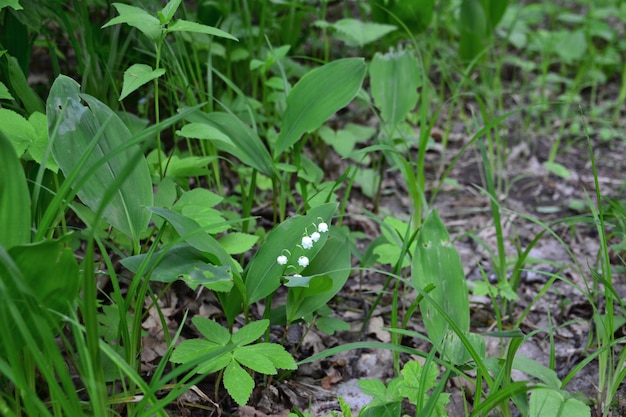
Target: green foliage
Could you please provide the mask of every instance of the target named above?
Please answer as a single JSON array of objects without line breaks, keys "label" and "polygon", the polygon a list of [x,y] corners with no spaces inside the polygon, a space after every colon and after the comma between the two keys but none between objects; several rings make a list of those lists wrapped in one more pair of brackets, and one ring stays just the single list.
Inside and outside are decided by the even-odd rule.
[{"label": "green foliage", "polygon": [[362,58],[347,58],[334,61],[307,73],[293,88],[287,97],[286,108],[281,124],[281,130],[273,154],[276,159],[299,140],[304,133],[309,133],[317,129],[331,116],[336,112],[347,105],[358,93],[366,73],[366,66]]},{"label": "green foliage", "polygon": [[255,343],[263,334],[269,325],[269,320],[261,320],[249,323],[231,335],[225,328],[213,321],[202,317],[195,317],[192,321],[198,330],[206,339],[194,339],[183,341],[173,352],[171,360],[176,363],[183,363],[192,361],[209,352],[217,350],[222,347],[229,348],[226,352],[209,361],[198,366],[194,371],[201,374],[211,373],[224,369],[224,386],[236,402],[241,405],[245,405],[251,394],[255,384],[254,379],[243,369],[242,365],[258,373],[269,375],[277,375],[277,368],[288,369],[296,369],[295,362],[289,353],[280,345],[271,343]]},{"label": "green foliage", "polygon": [[0,246],[9,249],[14,246],[22,244],[30,243],[30,237],[31,233],[30,198],[26,181],[23,171],[13,147],[4,133],[0,132],[0,231]]},{"label": "green foliage", "polygon": [[[150,218],[150,212],[145,208],[152,204],[152,185],[147,163],[138,146],[128,144],[131,133],[119,117],[105,105],[95,98],[85,94],[79,94],[79,84],[67,77],[61,76],[53,84],[47,104],[48,129],[54,158],[67,178],[78,178],[74,186],[75,191],[81,200],[94,211],[98,210],[101,204],[105,203],[103,217],[112,225],[136,242],[140,234],[147,228]],[[130,163],[134,167],[133,171],[126,174],[124,183],[118,187],[108,205],[103,200],[103,190],[109,189],[126,170]],[[86,102],[87,106],[82,105],[82,101]]]},{"label": "green foliage", "polygon": [[413,255],[412,276],[415,285],[423,289],[431,285],[436,287],[430,294],[432,301],[424,300],[419,304],[422,315],[430,340],[437,346],[443,339],[444,335],[449,327],[448,318],[442,316],[432,303],[437,303],[447,313],[449,317],[463,333],[469,333],[469,302],[467,285],[459,255],[451,242],[447,231],[436,210],[433,210],[426,220],[419,234],[415,251]]}]

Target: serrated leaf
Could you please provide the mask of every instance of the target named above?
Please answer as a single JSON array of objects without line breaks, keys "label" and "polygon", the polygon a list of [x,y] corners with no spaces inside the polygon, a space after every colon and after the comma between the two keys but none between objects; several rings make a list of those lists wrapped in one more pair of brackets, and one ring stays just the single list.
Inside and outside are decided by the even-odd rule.
[{"label": "serrated leaf", "polygon": [[0,108],[0,119],[3,123],[0,123],[0,130],[8,138],[19,158],[23,155],[34,140],[35,134],[35,129],[24,117],[12,110]]},{"label": "serrated leaf", "polygon": [[254,380],[236,361],[232,361],[226,368],[223,380],[224,386],[235,401],[241,406],[245,405],[248,401],[254,387]]},{"label": "serrated leaf", "polygon": [[198,330],[209,342],[224,346],[231,340],[231,336],[228,330],[221,325],[210,319],[198,316],[197,316],[192,319],[193,324]]},{"label": "serrated leaf", "polygon": [[362,58],[347,58],[334,61],[311,71],[299,80],[290,92],[286,102],[286,109],[282,119],[281,130],[274,151],[274,159],[278,159],[280,155],[288,149],[300,139],[304,133],[309,133],[317,129],[339,110],[349,104],[359,91],[366,73],[366,66]]},{"label": "serrated leaf", "polygon": [[19,4],[19,0],[4,0],[0,1],[0,10],[1,10],[6,7],[10,7],[17,11],[18,10],[23,10],[23,7]]},{"label": "serrated leaf", "polygon": [[134,64],[125,71],[123,79],[123,85],[119,100],[120,101],[138,89],[143,85],[165,74],[165,69],[161,68],[154,70],[148,65],[142,64]]},{"label": "serrated leaf", "polygon": [[[33,112],[27,121],[33,126],[35,134],[34,139],[28,150],[28,154],[32,157],[34,161],[41,165],[49,145],[47,119],[43,113],[37,112]],[[51,152],[49,152],[46,160],[45,167],[56,173],[58,172],[59,168]]]},{"label": "serrated leaf", "polygon": [[236,232],[231,232],[222,237],[219,242],[226,252],[230,254],[240,254],[246,252],[251,249],[258,240],[259,236],[244,233]]},{"label": "serrated leaf", "polygon": [[237,41],[239,40],[232,35],[214,27],[209,26],[194,22],[183,20],[177,20],[171,24],[167,28],[167,32],[189,32],[205,34],[215,36],[232,40]]},{"label": "serrated leaf", "polygon": [[246,346],[247,351],[251,351],[264,356],[271,360],[275,368],[286,369],[292,370],[297,369],[297,365],[289,352],[287,352],[283,346],[272,343],[259,343]]},{"label": "serrated leaf", "polygon": [[162,28],[159,19],[138,7],[127,5],[120,3],[113,3],[113,5],[120,14],[101,27],[104,28],[118,24],[125,23],[138,29],[152,40],[154,41],[158,41],[162,33]]},{"label": "serrated leaf", "polygon": [[232,336],[232,342],[236,345],[240,346],[249,344],[255,341],[261,337],[269,325],[269,320],[264,319],[252,322],[251,322],[241,328],[235,333]]},{"label": "serrated leaf", "polygon": [[273,363],[269,358],[250,349],[253,345],[250,346],[243,346],[234,350],[233,355],[234,359],[238,361],[242,365],[253,370],[253,371],[268,375],[274,375],[278,373]]},{"label": "serrated leaf", "polygon": [[190,339],[182,342],[175,348],[171,356],[170,360],[175,363],[184,363],[189,362],[201,357],[210,351],[221,347],[222,346],[202,339]]}]

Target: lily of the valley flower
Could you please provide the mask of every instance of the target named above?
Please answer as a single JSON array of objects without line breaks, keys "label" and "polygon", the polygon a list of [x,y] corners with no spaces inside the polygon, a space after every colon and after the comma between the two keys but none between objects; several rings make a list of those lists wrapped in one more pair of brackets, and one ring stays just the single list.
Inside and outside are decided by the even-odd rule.
[{"label": "lily of the valley flower", "polygon": [[303,236],[302,239],[301,244],[304,249],[311,249],[313,245],[313,241],[312,237],[307,236]]},{"label": "lily of the valley flower", "polygon": [[281,255],[277,257],[277,263],[280,265],[286,265],[288,261],[288,259],[285,255]]},{"label": "lily of the valley flower", "polygon": [[301,267],[305,267],[309,265],[309,261],[308,257],[304,256],[300,256],[298,259],[298,263]]},{"label": "lily of the valley flower", "polygon": [[328,224],[324,222],[322,222],[317,226],[318,232],[323,233],[324,233],[328,232],[329,228]]},{"label": "lily of the valley flower", "polygon": [[314,242],[317,242],[320,238],[321,237],[320,233],[316,232],[313,232],[311,235],[310,239]]}]

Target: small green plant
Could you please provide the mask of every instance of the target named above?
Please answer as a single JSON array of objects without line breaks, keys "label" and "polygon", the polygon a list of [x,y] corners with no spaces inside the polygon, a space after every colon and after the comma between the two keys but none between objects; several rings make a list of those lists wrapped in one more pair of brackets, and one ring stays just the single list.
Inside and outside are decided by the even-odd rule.
[{"label": "small green plant", "polygon": [[256,372],[267,375],[277,375],[277,368],[296,370],[296,363],[288,352],[280,345],[272,343],[255,343],[265,332],[269,326],[269,320],[261,320],[249,323],[231,335],[223,326],[207,318],[195,317],[192,322],[205,339],[195,339],[183,341],[173,352],[171,360],[176,363],[184,363],[192,361],[208,353],[224,347],[228,350],[210,361],[197,366],[195,371],[200,374],[208,374],[223,370],[223,380],[224,386],[236,402],[241,405],[245,405],[251,394],[255,384],[254,380],[242,365]]}]

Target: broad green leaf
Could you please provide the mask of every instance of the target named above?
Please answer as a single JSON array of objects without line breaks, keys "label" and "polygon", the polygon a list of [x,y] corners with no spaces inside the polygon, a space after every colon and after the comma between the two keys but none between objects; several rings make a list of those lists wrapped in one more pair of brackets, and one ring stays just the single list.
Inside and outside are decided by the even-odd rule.
[{"label": "broad green leaf", "polygon": [[241,406],[244,406],[248,401],[254,387],[254,380],[236,361],[232,361],[226,368],[223,379],[224,386],[233,399]]},{"label": "broad green leaf", "polygon": [[29,117],[28,121],[34,129],[34,139],[28,149],[28,153],[34,161],[41,165],[46,157],[45,167],[56,173],[57,173],[59,168],[53,157],[52,153],[50,151],[47,156],[46,153],[49,147],[47,119],[43,113],[38,112],[34,112]]},{"label": "broad green leaf", "polygon": [[335,332],[342,331],[347,331],[351,328],[350,324],[338,318],[330,317],[322,316],[324,317],[318,317],[315,323],[317,328],[321,331],[329,335],[333,335]]},{"label": "broad green leaf", "polygon": [[348,123],[343,130],[334,130],[327,126],[323,126],[317,131],[323,141],[332,146],[337,153],[342,157],[346,158],[351,156],[355,149],[355,145],[366,141],[373,137],[376,132],[376,129],[369,127]]},{"label": "broad green leaf", "polygon": [[31,239],[31,207],[29,191],[22,166],[9,139],[0,131],[0,246],[9,249],[14,246],[29,243]]},{"label": "broad green leaf", "polygon": [[200,188],[196,188],[191,190],[184,192],[173,207],[175,210],[180,211],[188,206],[198,206],[213,207],[219,204],[224,198],[206,189]]},{"label": "broad green leaf", "polygon": [[462,0],[459,18],[460,39],[459,46],[459,53],[462,59],[469,63],[483,51],[487,44],[488,34],[488,20],[480,0]]},{"label": "broad green leaf", "polygon": [[19,158],[23,155],[34,140],[35,134],[35,129],[24,117],[12,110],[3,108],[0,108],[0,132],[4,133],[13,146]]},{"label": "broad green leaf", "polygon": [[233,334],[231,339],[234,344],[240,346],[249,344],[259,339],[264,333],[267,329],[269,325],[269,320],[265,319],[261,319],[263,320],[254,321],[247,324],[241,328],[235,333]]},{"label": "broad green leaf", "polygon": [[[429,294],[431,299],[443,309],[460,329],[464,333],[469,333],[469,302],[467,284],[460,258],[450,239],[447,231],[436,210],[433,210],[428,216],[419,234],[416,248],[413,258],[412,279],[416,286],[422,289],[434,284],[434,290]],[[431,300],[424,299],[420,304],[420,310],[430,341],[435,344],[440,343],[449,326],[446,320],[431,303]]]},{"label": "broad green leaf", "polygon": [[[286,311],[288,324],[313,312],[325,305],[333,297],[337,294],[346,282],[351,270],[351,257],[347,234],[343,230],[332,228],[328,239],[316,256],[312,258],[310,265],[302,271],[304,275],[324,275],[325,280],[315,285],[314,280],[309,287],[295,287],[289,288]],[[331,285],[328,289],[324,290],[328,282],[324,282],[327,278],[331,279]]]},{"label": "broad green leaf", "polygon": [[327,287],[330,287],[329,283],[330,279],[328,277],[312,276],[285,275],[286,282],[283,284],[287,287],[309,287],[312,280],[319,280],[323,285],[320,289],[320,291],[324,291],[328,289]]},{"label": "broad green leaf", "polygon": [[167,24],[171,21],[179,7],[182,1],[183,0],[170,0],[163,8],[162,10],[157,13],[160,21],[163,24]]},{"label": "broad green leaf", "polygon": [[[272,293],[279,287],[281,278],[285,273],[286,267],[277,263],[277,257],[284,254],[285,248],[292,253],[290,260],[296,261],[296,245],[299,245],[304,234],[307,230],[313,231],[313,225],[323,221],[330,225],[332,216],[337,208],[337,203],[329,203],[312,208],[305,216],[295,216],[286,220],[269,233],[265,241],[246,268],[244,272],[248,303],[253,303]],[[312,258],[318,246],[314,245],[313,249],[308,250]],[[326,234],[322,234],[322,240]]]},{"label": "broad green leaf", "polygon": [[15,94],[17,99],[22,102],[27,114],[31,114],[35,112],[46,113],[45,107],[41,99],[34,91],[31,87],[23,71],[15,57],[7,55],[7,67],[8,79]]},{"label": "broad green leaf", "polygon": [[280,345],[272,343],[257,343],[255,344],[239,348],[240,350],[264,356],[270,360],[275,368],[294,370],[298,368],[293,358],[290,353],[286,351],[284,347]]},{"label": "broad green leaf", "polygon": [[349,18],[341,19],[331,25],[336,30],[339,32],[337,37],[349,46],[356,46],[361,47],[369,43],[377,41],[393,31],[397,30],[397,27],[393,25],[383,24],[372,22],[365,22],[360,20]]},{"label": "broad green leaf", "polygon": [[246,252],[251,249],[258,240],[260,236],[237,232],[231,232],[221,237],[219,242],[226,252],[230,254],[240,254]]},{"label": "broad green leaf", "polygon": [[535,360],[520,354],[517,354],[513,361],[513,368],[523,372],[538,379],[549,387],[557,389],[561,389],[561,381],[555,371],[547,367]]},{"label": "broad green leaf", "polygon": [[[180,244],[171,248],[156,252],[149,263],[147,268],[152,271],[149,280],[169,283],[179,280],[184,281],[193,291],[200,285],[214,291],[228,291],[232,288],[233,282],[230,266],[216,266],[207,262],[206,256],[189,245]],[[122,259],[121,263],[132,272],[137,272],[147,255],[143,254]],[[154,263],[160,258],[158,265]]]},{"label": "broad green leaf", "polygon": [[398,25],[400,21],[410,32],[416,35],[424,32],[429,25],[433,17],[435,0],[370,0],[370,4],[372,9],[372,20],[376,22]]},{"label": "broad green leaf", "polygon": [[227,329],[221,325],[214,321],[203,317],[197,316],[192,319],[192,322],[201,334],[209,341],[216,344],[224,346],[230,341],[231,335]]},{"label": "broad green leaf", "polygon": [[[85,205],[96,211],[101,204],[106,204],[102,215],[110,224],[137,242],[141,232],[147,228],[150,218],[150,212],[145,208],[153,203],[152,183],[147,163],[138,146],[126,144],[131,137],[131,133],[121,119],[105,105],[91,96],[79,93],[79,84],[66,76],[58,76],[51,89],[47,104],[48,127],[49,135],[52,141],[52,151],[56,161],[67,178],[77,169],[78,179],[83,182],[76,194]],[[109,201],[103,201],[104,192],[112,186],[121,176],[125,180],[116,190]],[[81,99],[85,101],[88,106],[82,104]],[[126,171],[130,167],[134,167],[132,171]]]},{"label": "broad green leaf", "polygon": [[[456,365],[462,365],[467,363],[473,359],[469,351],[460,338],[454,331],[447,329],[442,342],[442,351],[446,358],[452,363]],[[476,353],[482,358],[486,358],[486,347],[484,338],[480,334],[465,332],[464,335]]]},{"label": "broad green leaf", "polygon": [[148,65],[142,64],[134,64],[125,71],[123,79],[123,85],[119,100],[121,101],[130,94],[138,89],[143,85],[165,74],[165,69],[161,68],[154,70]]},{"label": "broad green leaf", "polygon": [[[80,284],[79,268],[72,251],[63,240],[47,240],[39,243],[19,246],[14,246],[8,251],[23,275],[24,281],[38,300],[39,304],[50,310],[63,314],[67,314],[78,296]],[[58,320],[62,320],[59,315]]]},{"label": "broad green leaf", "polygon": [[104,28],[118,24],[126,23],[127,24],[138,29],[156,43],[162,35],[162,29],[161,24],[158,18],[150,14],[141,8],[120,3],[113,3],[113,5],[120,14],[101,27]]},{"label": "broad green leaf", "polygon": [[238,277],[239,271],[238,266],[230,256],[226,253],[217,240],[204,231],[197,222],[184,216],[178,212],[164,208],[154,207],[150,207],[149,210],[167,220],[174,228],[179,235],[189,244],[200,251],[207,253],[210,259],[213,263],[218,265],[229,266],[234,274]]},{"label": "broad green leaf", "polygon": [[382,118],[394,130],[417,105],[418,97],[418,89],[421,83],[419,62],[411,51],[407,50],[389,52],[385,54],[376,53],[370,65],[370,70],[371,89],[375,104],[381,111]]},{"label": "broad green leaf", "polygon": [[214,266],[209,264],[205,264],[194,268],[188,275],[183,275],[182,280],[188,284],[191,289],[195,289],[199,285],[216,292],[227,292],[231,290],[233,286],[233,279],[228,266]]},{"label": "broad green leaf", "polygon": [[217,112],[209,114],[198,112],[194,112],[186,118],[190,122],[207,124],[216,128],[223,134],[230,139],[230,143],[220,140],[214,140],[213,143],[220,150],[226,152],[238,158],[245,164],[257,170],[268,177],[275,177],[275,170],[272,159],[267,149],[255,131],[234,115],[227,113],[223,113]]},{"label": "broad green leaf", "polygon": [[[175,363],[184,363],[193,361],[213,351],[217,351],[223,348],[223,346],[214,344],[206,340],[200,339],[190,339],[184,341],[174,349],[170,360]],[[224,368],[232,361],[232,356],[231,352],[225,352],[198,366],[195,370],[196,373],[212,373]]]},{"label": "broad green leaf", "polygon": [[529,417],[591,417],[591,411],[588,405],[577,399],[573,398],[569,398],[565,399],[562,393],[559,390],[544,388],[532,390],[530,397],[529,406]]},{"label": "broad green leaf", "polygon": [[273,153],[274,159],[278,159],[280,155],[297,142],[304,133],[309,133],[317,129],[339,110],[349,104],[360,90],[366,71],[366,66],[362,58],[347,58],[334,61],[311,71],[299,80],[290,92],[286,103],[287,107],[282,119],[281,130]]},{"label": "broad green leaf", "polygon": [[237,41],[239,40],[230,34],[214,27],[209,26],[194,22],[183,20],[177,20],[170,24],[167,28],[167,32],[187,32],[200,33],[215,36],[232,40]]},{"label": "broad green leaf", "polygon": [[234,359],[238,361],[242,365],[253,370],[253,371],[268,375],[273,375],[277,374],[277,369],[269,358],[250,349],[247,349],[253,346],[244,346],[234,350],[233,355]]},{"label": "broad green leaf", "polygon": [[10,7],[14,9],[15,10],[23,10],[23,7],[19,4],[19,0],[1,0],[0,3],[0,10],[1,10],[6,7]]},{"label": "broad green leaf", "polygon": [[10,93],[8,89],[4,83],[0,82],[0,99],[13,100],[14,100],[13,96]]}]

